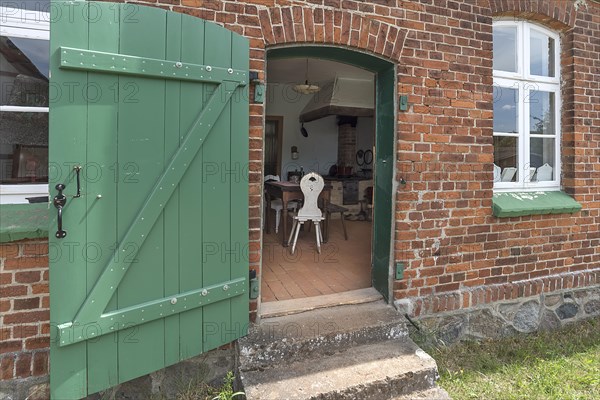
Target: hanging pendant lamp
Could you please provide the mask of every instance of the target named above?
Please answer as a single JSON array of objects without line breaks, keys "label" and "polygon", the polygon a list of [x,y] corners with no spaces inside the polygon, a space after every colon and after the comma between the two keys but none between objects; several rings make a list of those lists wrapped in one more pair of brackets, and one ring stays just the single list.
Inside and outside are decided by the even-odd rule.
[{"label": "hanging pendant lamp", "polygon": [[298,84],[293,87],[293,90],[299,93],[304,94],[313,94],[320,91],[321,88],[318,85],[309,83],[308,78],[308,59],[307,57],[306,62],[305,80],[304,84]]}]

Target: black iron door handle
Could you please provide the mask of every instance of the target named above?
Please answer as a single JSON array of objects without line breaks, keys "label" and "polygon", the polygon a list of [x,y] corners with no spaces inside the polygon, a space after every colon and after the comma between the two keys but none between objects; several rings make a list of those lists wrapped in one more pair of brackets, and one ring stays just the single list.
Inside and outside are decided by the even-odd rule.
[{"label": "black iron door handle", "polygon": [[67,232],[62,229],[62,211],[67,201],[66,196],[62,192],[67,187],[63,184],[57,184],[55,187],[58,193],[53,199],[53,204],[57,209],[58,213],[57,217],[58,229],[55,234],[56,238],[61,239],[67,236]]}]

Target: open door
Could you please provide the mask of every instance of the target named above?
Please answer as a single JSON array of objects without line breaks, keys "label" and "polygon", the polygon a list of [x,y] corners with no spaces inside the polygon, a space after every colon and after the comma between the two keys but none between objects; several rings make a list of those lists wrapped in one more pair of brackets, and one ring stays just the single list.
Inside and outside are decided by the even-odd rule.
[{"label": "open door", "polygon": [[[50,192],[56,206],[51,206],[51,245],[50,285],[52,330],[51,357],[51,396],[56,399],[80,398],[221,346],[245,334],[248,322],[247,268],[248,218],[248,100],[242,89],[248,83],[248,40],[219,26],[193,17],[139,5],[81,1],[59,2],[53,3],[51,21]],[[55,188],[60,184],[66,186],[61,192]]]},{"label": "open door", "polygon": [[378,72],[376,79],[376,128],[375,159],[375,176],[373,224],[373,240],[372,279],[373,285],[389,302],[390,268],[390,260],[393,207],[393,200],[394,196],[392,183],[395,165],[394,142],[395,123],[394,104],[395,67],[391,65],[385,69]]},{"label": "open door", "polygon": [[394,196],[394,186],[393,182],[396,162],[395,151],[396,113],[395,105],[396,77],[395,63],[368,54],[364,52],[339,47],[302,45],[302,46],[279,47],[269,50],[268,59],[304,58],[311,57],[345,63],[376,73],[376,127],[374,169],[374,195],[371,279],[372,285],[385,297],[386,301],[390,301],[390,290],[393,280],[391,274],[392,270],[391,259],[393,238]]}]

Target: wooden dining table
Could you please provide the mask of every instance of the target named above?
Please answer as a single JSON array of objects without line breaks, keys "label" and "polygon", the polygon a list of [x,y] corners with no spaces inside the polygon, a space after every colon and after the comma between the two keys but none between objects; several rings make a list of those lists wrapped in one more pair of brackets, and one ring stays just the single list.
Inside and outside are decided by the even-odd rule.
[{"label": "wooden dining table", "polygon": [[[287,205],[290,201],[297,200],[303,200],[304,196],[301,190],[299,183],[284,181],[269,181],[264,183],[267,205],[267,211],[265,217],[266,233],[268,234],[270,230],[270,220],[269,216],[271,207],[271,202],[273,198],[278,198],[282,200],[282,213],[281,217],[282,223],[282,246],[288,247],[287,239],[289,234],[288,229]],[[329,223],[327,215],[324,211],[330,202],[332,185],[326,182],[324,187],[319,196],[320,207],[325,217],[324,223],[322,228],[323,232],[323,241],[325,244],[328,240]]]}]

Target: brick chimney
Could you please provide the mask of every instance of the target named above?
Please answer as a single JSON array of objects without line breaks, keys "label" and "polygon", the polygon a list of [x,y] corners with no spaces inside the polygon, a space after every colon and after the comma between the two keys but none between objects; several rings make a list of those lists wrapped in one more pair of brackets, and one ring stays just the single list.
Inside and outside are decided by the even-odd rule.
[{"label": "brick chimney", "polygon": [[355,162],[357,135],[356,131],[357,119],[356,117],[340,116],[338,118],[338,156],[337,160],[338,170],[339,172],[340,167],[354,167]]}]

